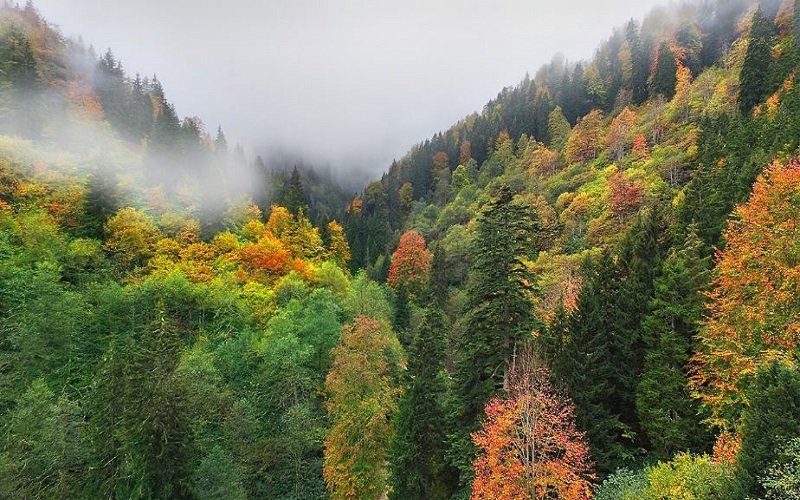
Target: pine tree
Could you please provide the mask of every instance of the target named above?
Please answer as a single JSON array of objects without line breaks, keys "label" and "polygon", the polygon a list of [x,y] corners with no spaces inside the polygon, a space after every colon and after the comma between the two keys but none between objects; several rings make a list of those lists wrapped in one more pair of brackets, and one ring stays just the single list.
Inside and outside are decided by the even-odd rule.
[{"label": "pine tree", "polygon": [[548,116],[548,146],[555,151],[559,151],[563,150],[571,131],[571,126],[562,112],[561,108],[557,106]]},{"label": "pine tree", "polygon": [[770,91],[769,84],[769,76],[772,63],[772,40],[775,28],[772,22],[765,17],[760,6],[753,15],[752,22],[748,38],[748,46],[740,76],[739,105],[741,111],[746,114],[750,112],[755,105],[763,101]]},{"label": "pine tree", "polygon": [[536,325],[533,315],[532,301],[536,280],[522,260],[530,251],[534,225],[532,212],[529,206],[515,200],[508,186],[502,186],[495,197],[485,206],[476,224],[477,236],[472,250],[474,260],[467,292],[467,314],[465,330],[457,342],[454,372],[453,428],[451,458],[453,466],[461,471],[461,488],[468,488],[473,473],[471,465],[475,452],[469,434],[477,429],[477,420],[489,398],[502,388],[507,374],[510,360],[516,346],[530,335]]},{"label": "pine tree", "polygon": [[405,499],[415,498],[436,499],[449,498],[453,485],[448,483],[449,476],[445,456],[448,429],[443,404],[446,393],[446,376],[444,371],[445,347],[447,327],[444,314],[434,306],[427,310],[421,323],[415,330],[408,352],[408,368],[405,378],[405,391],[398,404],[398,410],[395,420],[396,435],[392,443],[392,488],[390,498]]}]

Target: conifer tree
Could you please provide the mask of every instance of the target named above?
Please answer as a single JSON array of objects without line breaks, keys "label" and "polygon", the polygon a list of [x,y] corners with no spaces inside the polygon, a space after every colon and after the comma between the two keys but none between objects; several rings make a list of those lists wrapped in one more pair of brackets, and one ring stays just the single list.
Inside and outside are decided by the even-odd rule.
[{"label": "conifer tree", "polygon": [[560,107],[557,106],[548,116],[548,146],[555,151],[559,151],[563,150],[571,131],[571,127]]},{"label": "conifer tree", "polygon": [[292,214],[296,215],[301,211],[308,212],[308,202],[301,178],[296,165],[293,170],[287,185],[285,185],[280,204],[290,210]]},{"label": "conifer tree", "polygon": [[739,106],[742,113],[748,113],[770,93],[770,87],[769,74],[772,62],[772,39],[774,32],[774,24],[765,17],[760,6],[753,15],[752,22],[748,38],[747,50],[740,75]]},{"label": "conifer tree", "polygon": [[443,403],[446,393],[446,376],[444,371],[445,345],[447,327],[444,314],[434,306],[426,311],[421,323],[415,330],[408,352],[408,368],[405,378],[405,391],[398,404],[398,412],[395,418],[396,435],[392,443],[392,489],[390,498],[404,499],[411,498],[440,499],[448,498],[453,485],[447,483],[449,477],[445,455],[448,428]]},{"label": "conifer tree", "polygon": [[674,55],[667,42],[665,41],[660,44],[657,59],[655,70],[651,82],[651,95],[662,95],[665,99],[670,100],[674,96],[677,80],[677,66]]},{"label": "conifer tree", "polygon": [[639,28],[632,19],[626,26],[626,38],[631,54],[631,88],[633,103],[638,105],[644,102],[647,98],[647,81],[649,70],[647,59],[642,49]]},{"label": "conifer tree", "polygon": [[461,471],[461,487],[468,487],[472,476],[471,462],[475,452],[469,434],[477,429],[477,419],[490,397],[503,387],[512,355],[516,346],[530,335],[536,325],[532,304],[536,280],[522,260],[531,250],[530,244],[535,224],[530,206],[515,200],[508,186],[502,186],[492,200],[486,205],[478,219],[476,227],[477,236],[472,250],[474,260],[467,292],[467,309],[466,327],[457,344],[454,372],[453,432],[451,456],[453,465]]},{"label": "conifer tree", "polygon": [[645,345],[647,350],[642,377],[636,389],[636,407],[643,431],[657,457],[667,460],[677,452],[695,448],[702,443],[703,431],[698,418],[699,409],[690,396],[686,369],[692,348],[693,337],[701,320],[704,304],[702,292],[706,290],[710,281],[709,273],[710,259],[695,231],[692,227],[685,243],[680,249],[672,251],[664,262],[662,274],[655,282],[655,294],[650,303],[650,311],[643,321],[643,330]]},{"label": "conifer tree", "polygon": [[768,365],[759,369],[748,392],[750,402],[749,406],[744,412],[741,425],[742,442],[740,451],[737,457],[736,476],[744,492],[754,498],[762,498],[764,490],[757,480],[763,475],[772,461],[776,450],[786,441],[800,436],[800,373],[795,366],[788,366],[779,361],[773,361]]}]

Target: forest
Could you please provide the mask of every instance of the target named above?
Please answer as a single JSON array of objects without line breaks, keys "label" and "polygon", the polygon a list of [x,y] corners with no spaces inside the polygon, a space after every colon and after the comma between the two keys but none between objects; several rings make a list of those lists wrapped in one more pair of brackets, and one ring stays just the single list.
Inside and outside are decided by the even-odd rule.
[{"label": "forest", "polygon": [[448,129],[420,142],[356,193],[339,185],[329,170],[246,157],[243,147],[229,144],[221,127],[210,133],[199,117],[179,117],[158,77],[128,74],[117,57],[65,36],[30,3],[0,7],[0,498],[383,499],[800,499],[800,0],[692,0],[660,7],[615,29],[586,62],[554,59]]}]

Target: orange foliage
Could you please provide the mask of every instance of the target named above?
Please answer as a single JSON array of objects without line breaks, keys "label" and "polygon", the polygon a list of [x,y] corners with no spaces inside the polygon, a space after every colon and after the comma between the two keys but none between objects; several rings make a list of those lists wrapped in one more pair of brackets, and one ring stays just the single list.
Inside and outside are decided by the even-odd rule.
[{"label": "orange foliage", "polygon": [[593,160],[603,148],[602,125],[603,117],[602,112],[598,110],[594,110],[579,120],[569,137],[566,146],[566,155],[568,163],[572,163]]},{"label": "orange foliage", "polygon": [[427,281],[427,274],[429,269],[431,253],[427,250],[425,239],[415,231],[409,231],[401,236],[399,245],[393,255],[387,281],[393,288],[402,285],[407,286],[412,293],[419,292]]},{"label": "orange foliage", "polygon": [[588,446],[584,434],[575,428],[573,405],[567,396],[555,390],[551,385],[549,372],[535,356],[528,352],[517,359],[511,375],[511,385],[508,399],[493,398],[486,406],[486,419],[481,430],[473,434],[472,439],[480,452],[474,463],[475,478],[472,485],[472,499],[492,500],[542,498],[587,499],[591,497],[591,469]]},{"label": "orange foliage", "polygon": [[794,160],[785,166],[776,161],[756,181],[749,202],[738,207],[725,233],[727,248],[719,254],[713,288],[709,294],[708,319],[699,335],[700,345],[693,359],[692,386],[705,407],[712,412],[711,422],[728,429],[736,420],[746,400],[742,381],[755,372],[760,365],[777,359],[791,362],[796,353],[800,331],[800,252],[798,233],[800,229],[800,162]]},{"label": "orange foliage", "polygon": [[633,138],[633,146],[632,150],[634,155],[636,159],[641,160],[646,159],[650,157],[650,148],[647,147],[647,138],[642,134],[636,134],[636,137]]},{"label": "orange foliage", "polygon": [[88,119],[93,120],[101,120],[103,113],[103,109],[100,100],[88,84],[79,80],[73,80],[67,83],[66,95],[69,101],[77,110],[79,114]]},{"label": "orange foliage", "polygon": [[712,458],[713,462],[717,464],[726,464],[731,466],[735,465],[737,456],[741,447],[741,437],[738,433],[722,432],[717,438],[714,444]]},{"label": "orange foliage", "polygon": [[636,114],[626,106],[613,120],[609,129],[607,140],[609,148],[614,155],[617,162],[621,161],[625,153],[626,149],[631,142],[631,137],[636,118]]},{"label": "orange foliage", "polygon": [[239,259],[245,270],[252,274],[259,281],[267,280],[287,273],[291,270],[293,263],[290,251],[284,246],[282,242],[270,234],[268,234],[256,243],[248,243],[242,246],[239,250]]},{"label": "orange foliage", "polygon": [[459,164],[462,165],[466,165],[471,158],[471,141],[463,141],[460,147]]}]

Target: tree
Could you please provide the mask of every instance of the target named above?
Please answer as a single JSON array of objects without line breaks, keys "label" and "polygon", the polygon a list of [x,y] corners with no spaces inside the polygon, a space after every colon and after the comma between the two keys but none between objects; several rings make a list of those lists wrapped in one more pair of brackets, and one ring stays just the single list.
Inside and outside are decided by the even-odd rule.
[{"label": "tree", "polygon": [[772,361],[769,365],[763,366],[758,370],[748,392],[749,405],[743,414],[741,424],[742,445],[737,457],[736,470],[736,477],[745,493],[755,498],[762,498],[764,491],[763,486],[757,481],[767,470],[781,444],[785,441],[800,437],[800,374],[795,366],[786,365],[778,361]]},{"label": "tree", "polygon": [[331,427],[325,439],[323,474],[332,499],[378,498],[386,492],[388,475],[386,463],[393,430],[390,417],[397,410],[397,399],[401,392],[397,381],[404,364],[401,348],[391,329],[384,322],[359,315],[354,322],[342,328],[342,343],[333,349],[333,363],[326,379],[327,400],[326,405],[331,422]]},{"label": "tree", "polygon": [[752,16],[752,22],[748,38],[747,50],[740,74],[739,105],[741,112],[747,114],[770,93],[770,82],[769,75],[772,62],[772,39],[774,32],[774,27],[771,21],[766,18],[760,6]]},{"label": "tree", "polygon": [[596,159],[599,152],[603,150],[602,125],[603,117],[601,110],[595,110],[590,113],[579,120],[569,137],[566,144],[566,150],[565,154],[568,163],[582,162]]},{"label": "tree", "polygon": [[677,64],[674,55],[667,42],[663,41],[659,46],[655,69],[650,82],[651,93],[653,96],[660,95],[669,101],[674,96],[677,80]]},{"label": "tree", "polygon": [[219,445],[215,445],[209,453],[201,462],[195,473],[193,493],[200,500],[243,500],[247,498],[242,482],[241,473],[229,454]]},{"label": "tree", "polygon": [[475,479],[472,485],[472,498],[492,500],[527,498],[544,498],[587,499],[591,497],[591,466],[588,447],[584,440],[584,434],[576,429],[572,404],[568,397],[551,386],[549,371],[529,348],[523,348],[521,354],[515,358],[511,373],[507,398],[493,398],[486,406],[486,419],[481,430],[471,435],[480,452],[474,463]]},{"label": "tree", "polygon": [[724,234],[728,244],[719,255],[712,289],[709,295],[708,317],[698,335],[699,345],[693,357],[692,388],[710,414],[712,423],[723,428],[732,428],[747,401],[745,393],[749,376],[760,366],[776,359],[794,359],[800,327],[800,304],[796,299],[796,291],[800,285],[800,276],[797,272],[796,226],[800,203],[796,193],[800,187],[800,162],[792,161],[784,165],[777,161],[758,177],[748,202],[738,207]]},{"label": "tree", "polygon": [[328,236],[327,247],[327,258],[332,261],[343,270],[348,270],[347,265],[351,258],[350,249],[343,227],[337,221],[333,220],[327,224],[327,232]]},{"label": "tree", "polygon": [[567,142],[572,128],[563,113],[560,107],[556,106],[550,113],[548,117],[548,147],[555,151],[562,151]]},{"label": "tree", "polygon": [[433,156],[432,163],[432,174],[433,182],[434,200],[440,205],[446,205],[450,189],[451,177],[451,172],[447,153],[440,151]]},{"label": "tree", "polygon": [[647,80],[649,72],[649,65],[648,58],[642,47],[639,29],[634,20],[630,20],[626,26],[625,30],[626,40],[630,52],[631,68],[631,76],[630,83],[633,103],[639,105],[647,100]]},{"label": "tree", "polygon": [[307,212],[309,208],[307,197],[297,168],[295,165],[288,182],[285,186],[281,198],[281,205],[285,206],[293,215],[298,215],[301,210]]},{"label": "tree", "polygon": [[667,459],[677,452],[699,447],[702,443],[704,434],[697,417],[699,409],[690,396],[686,367],[693,347],[693,340],[700,323],[704,306],[704,294],[709,284],[709,257],[705,256],[704,244],[700,241],[695,231],[691,229],[682,248],[672,250],[664,262],[661,276],[655,280],[655,296],[650,300],[649,311],[642,324],[645,343],[647,351],[642,375],[636,390],[636,406],[641,425],[655,455],[661,459]]},{"label": "tree", "polygon": [[395,422],[396,433],[392,442],[392,481],[391,498],[404,499],[410,498],[443,499],[448,498],[453,485],[447,483],[450,476],[445,458],[447,431],[447,424],[444,403],[447,388],[444,367],[447,330],[445,318],[442,312],[434,306],[426,311],[421,323],[416,327],[408,352],[408,370],[404,377],[405,390],[399,402]]},{"label": "tree", "polygon": [[106,237],[105,247],[113,254],[115,258],[123,267],[128,269],[145,264],[147,260],[153,253],[153,247],[159,235],[158,231],[151,217],[139,210],[128,207],[120,210],[107,221],[104,229]]},{"label": "tree", "polygon": [[635,113],[626,106],[612,121],[607,138],[608,147],[613,154],[617,162],[621,162],[627,149],[632,142],[633,138],[632,136],[636,118]]},{"label": "tree", "polygon": [[37,379],[19,400],[17,406],[6,418],[4,445],[0,459],[0,496],[7,498],[52,498],[79,495],[81,491],[86,491],[86,475],[88,466],[89,448],[85,433],[85,423],[78,405],[64,397],[56,398],[42,379]]},{"label": "tree", "polygon": [[415,231],[408,231],[401,236],[399,245],[393,254],[388,277],[389,286],[396,287],[405,286],[412,297],[416,297],[424,288],[428,281],[428,274],[431,256],[426,247],[425,239]]},{"label": "tree", "polygon": [[508,186],[501,186],[492,200],[484,206],[476,224],[476,237],[472,251],[474,259],[467,291],[465,330],[457,340],[454,364],[454,385],[452,450],[450,454],[454,467],[461,471],[461,487],[467,487],[471,480],[472,469],[471,464],[474,451],[468,435],[476,429],[477,418],[487,402],[506,382],[512,356],[516,348],[530,336],[537,324],[533,314],[532,300],[536,290],[536,280],[524,262],[529,251],[535,225],[530,207],[521,201],[515,200]]},{"label": "tree", "polygon": [[800,498],[800,438],[793,438],[785,441],[778,449],[778,454],[772,461],[766,472],[761,476],[760,481],[766,500],[796,500]]}]

